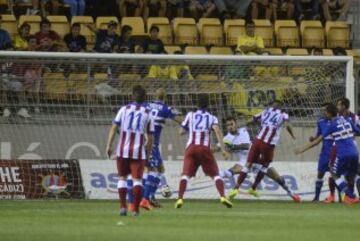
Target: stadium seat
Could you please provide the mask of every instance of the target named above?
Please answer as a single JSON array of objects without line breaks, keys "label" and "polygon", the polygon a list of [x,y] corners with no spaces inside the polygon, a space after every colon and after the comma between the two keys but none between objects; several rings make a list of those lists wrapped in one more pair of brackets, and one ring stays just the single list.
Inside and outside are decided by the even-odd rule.
[{"label": "stadium seat", "polygon": [[262,20],[256,19],[258,20],[254,20],[255,26],[255,35],[261,36],[263,38],[265,47],[273,47],[274,45],[274,40],[273,42],[274,36],[273,38],[274,34],[273,27],[270,21],[268,20]]},{"label": "stadium seat", "polygon": [[327,41],[327,48],[333,48],[337,47],[348,48],[350,47],[350,30],[348,25],[346,22],[338,21],[327,21],[325,26],[325,30]]},{"label": "stadium seat", "polygon": [[220,22],[221,21],[217,18],[201,18],[197,24],[200,35],[200,44],[203,45],[211,45],[222,46],[223,44],[223,27]]},{"label": "stadium seat", "polygon": [[299,33],[298,28],[295,21],[293,20],[276,20],[274,26],[275,27],[276,43],[277,47],[299,47],[299,42],[300,44],[299,37]]},{"label": "stadium seat", "polygon": [[88,43],[92,44],[95,43],[95,34],[84,24],[94,24],[93,19],[91,16],[73,16],[71,20],[71,24],[76,23],[80,23],[81,25],[81,29],[80,34],[84,35],[86,38]]},{"label": "stadium seat", "polygon": [[69,83],[71,87],[71,90],[75,92],[75,94],[80,95],[85,95],[89,93],[93,93],[95,90],[95,85],[94,81],[89,82],[88,79],[88,74],[80,73],[71,73],[69,76]]},{"label": "stadium seat", "polygon": [[[211,74],[200,74],[195,77],[195,80],[199,81],[200,87],[200,91],[207,92],[220,92],[224,90],[225,86],[225,84],[219,81],[219,76]],[[211,94],[210,95],[210,100],[216,100],[216,96]]]},{"label": "stadium seat", "polygon": [[48,99],[57,100],[65,100],[70,86],[69,81],[65,80],[64,74],[62,73],[45,73],[43,76],[44,83],[45,87],[45,92],[46,96]]},{"label": "stadium seat", "polygon": [[201,55],[208,54],[208,53],[205,47],[199,46],[187,46],[185,49],[184,53],[187,55]]},{"label": "stadium seat", "polygon": [[330,49],[323,49],[323,55],[326,56],[333,56],[333,51]]},{"label": "stadium seat", "polygon": [[67,20],[66,16],[58,16],[52,15],[54,16],[48,16],[47,18],[51,23],[51,29],[56,32],[62,37],[68,33],[70,32],[70,28],[68,18]]},{"label": "stadium seat", "polygon": [[302,47],[304,48],[308,48],[315,47],[322,48],[325,46],[324,41],[325,43],[324,31],[323,27],[320,21],[301,21],[300,27],[300,31],[302,39]]},{"label": "stadium seat", "polygon": [[1,23],[0,27],[5,30],[9,33],[11,38],[13,38],[18,32],[18,28],[16,18],[14,15],[1,15],[2,17]]},{"label": "stadium seat", "polygon": [[132,35],[137,36],[141,36],[145,35],[145,30],[143,18],[139,17],[123,17],[121,23],[122,26],[127,25],[131,26],[132,28]]},{"label": "stadium seat", "polygon": [[224,29],[226,42],[225,45],[228,46],[235,46],[237,45],[237,41],[239,36],[245,34],[245,20],[241,19],[226,19],[224,22]]},{"label": "stadium seat", "polygon": [[229,47],[216,47],[216,46],[211,48],[209,54],[214,55],[233,55],[233,52],[231,48]]},{"label": "stadium seat", "polygon": [[172,54],[176,51],[182,51],[180,47],[181,46],[165,46],[165,49],[168,54]]},{"label": "stadium seat", "polygon": [[131,93],[133,86],[137,85],[138,84],[142,81],[141,76],[142,75],[136,74],[120,74],[118,78],[119,78],[119,84],[117,87],[117,89],[121,91],[123,93]]},{"label": "stadium seat", "polygon": [[153,26],[154,25],[158,27],[160,31],[159,33],[159,37],[163,42],[165,44],[172,44],[173,40],[172,31],[168,18],[162,17],[149,17],[147,21],[147,31],[149,34],[151,26]]},{"label": "stadium seat", "polygon": [[198,30],[194,19],[192,18],[174,18],[173,22],[173,26],[175,39],[175,44],[185,44],[196,45],[198,42]]},{"label": "stadium seat", "polygon": [[270,55],[283,55],[283,51],[279,48],[267,48],[264,50],[270,53]]},{"label": "stadium seat", "polygon": [[346,50],[347,56],[354,56],[352,57],[358,56],[356,57],[360,56],[360,52],[356,51],[358,50],[350,49],[352,50]]},{"label": "stadium seat", "polygon": [[[110,21],[114,21],[118,23],[119,25],[119,22],[117,18],[118,17],[112,16],[108,17],[106,16],[100,16],[96,18],[96,28],[99,29],[107,29],[107,25]],[[116,28],[116,33],[119,34],[120,34],[120,28],[122,27],[118,26],[117,30]]]},{"label": "stadium seat", "polygon": [[29,24],[31,28],[30,30],[30,34],[34,34],[40,30],[40,27],[41,17],[36,15],[22,15],[19,17],[18,26],[20,26],[25,22]]},{"label": "stadium seat", "polygon": [[288,50],[287,48],[286,55],[301,56],[308,56],[309,54],[307,50],[308,49],[296,48],[289,48]]}]

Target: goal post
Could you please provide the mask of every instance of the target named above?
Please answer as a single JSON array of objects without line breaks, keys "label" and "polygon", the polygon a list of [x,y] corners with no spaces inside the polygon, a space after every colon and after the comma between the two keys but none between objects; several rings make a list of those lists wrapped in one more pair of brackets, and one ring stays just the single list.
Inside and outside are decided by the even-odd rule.
[{"label": "goal post", "polygon": [[[0,85],[2,118],[0,116],[0,164],[12,166],[13,162],[21,164],[20,160],[33,159],[51,163],[55,160],[66,160],[79,159],[79,163],[73,164],[75,170],[82,172],[72,176],[84,178],[85,191],[89,191],[89,182],[95,185],[94,190],[101,189],[105,192],[96,198],[114,197],[116,175],[114,162],[103,162],[106,158],[105,148],[108,129],[119,107],[131,101],[131,88],[137,84],[141,84],[147,89],[149,102],[155,99],[155,92],[159,87],[167,91],[166,102],[183,114],[195,107],[199,94],[208,94],[210,101],[210,111],[219,117],[221,126],[225,132],[224,119],[228,116],[235,116],[241,126],[252,115],[260,111],[276,99],[282,100],[284,109],[288,113],[298,139],[294,142],[283,132],[276,154],[274,165],[279,165],[279,171],[289,170],[293,173],[303,170],[305,175],[295,177],[306,179],[308,174],[316,172],[317,148],[302,156],[294,156],[293,148],[307,141],[310,135],[314,134],[317,119],[321,114],[321,107],[324,102],[332,102],[344,96],[350,99],[352,111],[356,109],[352,58],[344,56],[233,56],[211,55],[164,55],[130,54],[67,53],[23,52],[0,51]],[[162,155],[169,170],[170,180],[175,183],[181,171],[181,162],[185,148],[186,138],[177,135],[178,126],[169,120],[164,128],[161,144]],[[213,198],[212,194],[199,193],[193,198]],[[253,138],[257,131],[257,126],[248,129]],[[221,162],[221,168],[230,166],[235,162]],[[203,182],[200,178],[194,188]],[[217,159],[222,160],[221,155],[216,155]]]}]

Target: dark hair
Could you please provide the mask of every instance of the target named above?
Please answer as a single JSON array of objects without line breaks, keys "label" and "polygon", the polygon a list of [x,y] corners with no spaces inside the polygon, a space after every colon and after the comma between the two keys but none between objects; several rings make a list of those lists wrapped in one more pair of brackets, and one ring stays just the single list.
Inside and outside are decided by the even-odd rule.
[{"label": "dark hair", "polygon": [[198,107],[202,109],[206,109],[209,105],[209,98],[207,94],[199,94],[198,99]]},{"label": "dark hair", "polygon": [[128,25],[124,25],[123,27],[122,25],[121,32],[121,36],[125,34],[126,32],[131,31],[132,31],[132,27]]},{"label": "dark hair", "polygon": [[80,23],[76,22],[78,23],[73,23],[71,27],[72,28],[77,27],[81,27]]},{"label": "dark hair", "polygon": [[143,103],[145,100],[146,95],[146,91],[141,85],[138,85],[134,86],[132,91],[133,97],[137,103]]},{"label": "dark hair", "polygon": [[19,30],[21,30],[26,27],[28,27],[30,29],[31,28],[30,24],[29,24],[26,22],[24,22],[19,28]]},{"label": "dark hair", "polygon": [[315,47],[311,50],[314,52],[320,52],[322,55],[323,51],[321,48],[319,48]]},{"label": "dark hair", "polygon": [[247,22],[246,20],[245,26],[251,25],[255,25],[254,21],[252,20],[248,20]]},{"label": "dark hair", "polygon": [[108,22],[107,26],[109,27],[112,26],[117,27],[118,25],[118,23],[117,22],[112,20],[113,21]]},{"label": "dark hair", "polygon": [[47,25],[51,26],[51,23],[48,19],[44,18],[43,18],[40,23],[40,27],[41,27],[46,24]]},{"label": "dark hair", "polygon": [[173,54],[182,55],[184,53],[180,50],[177,50],[173,52]]},{"label": "dark hair", "polygon": [[335,105],[331,103],[330,103],[328,104],[327,104],[325,108],[327,113],[328,113],[333,117],[335,117],[337,114],[337,109]]},{"label": "dark hair", "polygon": [[346,56],[347,54],[345,49],[341,47],[337,47],[333,49],[333,51],[334,55],[341,56]]},{"label": "dark hair", "polygon": [[152,25],[150,29],[150,33],[151,32],[154,30],[156,30],[158,33],[160,31],[159,27],[154,25]]},{"label": "dark hair", "polygon": [[236,122],[236,121],[235,117],[231,116],[227,116],[229,117],[226,117],[225,121],[228,122],[228,121],[232,121]]},{"label": "dark hair", "polygon": [[345,98],[341,98],[336,102],[340,102],[342,106],[343,104],[347,110],[348,108],[349,110],[350,104],[350,100],[349,99],[344,97]]}]

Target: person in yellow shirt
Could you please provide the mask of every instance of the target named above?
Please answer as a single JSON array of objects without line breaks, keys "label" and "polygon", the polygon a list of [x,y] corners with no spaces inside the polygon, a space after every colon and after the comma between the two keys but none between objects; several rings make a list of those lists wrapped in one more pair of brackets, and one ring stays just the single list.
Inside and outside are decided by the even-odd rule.
[{"label": "person in yellow shirt", "polygon": [[13,40],[13,45],[16,51],[17,50],[27,50],[28,48],[28,41],[30,34],[30,26],[28,23],[24,23],[20,26],[18,35],[15,36]]},{"label": "person in yellow shirt", "polygon": [[238,41],[237,48],[236,50],[241,52],[243,54],[250,55],[263,54],[264,52],[264,42],[262,38],[262,37],[255,35],[255,26],[254,22],[251,20],[247,22],[245,26],[246,30],[246,35],[239,36]]},{"label": "person in yellow shirt", "polygon": [[[175,66],[171,66],[171,68],[175,68],[176,74],[178,78],[178,79],[183,80],[192,80],[194,79],[191,73],[190,68],[188,65],[173,65]],[[184,53],[181,51],[176,51],[175,50],[174,54],[180,55]]]},{"label": "person in yellow shirt", "polygon": [[177,69],[173,67],[175,66],[165,65],[152,65],[149,70],[149,72],[147,76],[147,78],[166,79],[168,79],[177,80],[178,78],[176,70]]}]

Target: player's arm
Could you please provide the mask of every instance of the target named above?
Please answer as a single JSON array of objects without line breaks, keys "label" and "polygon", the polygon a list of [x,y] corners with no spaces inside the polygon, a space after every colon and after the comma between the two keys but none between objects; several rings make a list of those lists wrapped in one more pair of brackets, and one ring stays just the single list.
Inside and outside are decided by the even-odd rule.
[{"label": "player's arm", "polygon": [[250,120],[246,122],[247,127],[248,126],[258,122],[258,120],[259,122],[264,111],[261,112],[253,116]]},{"label": "player's arm", "polygon": [[112,152],[112,146],[114,139],[115,136],[118,130],[118,125],[115,124],[114,123],[110,129],[108,136],[107,144],[106,148],[106,152],[109,159],[110,159]]},{"label": "player's arm", "polygon": [[319,121],[317,124],[317,131],[315,136],[310,136],[309,139],[310,142],[314,140],[319,136],[321,135],[321,129]]},{"label": "player's arm", "polygon": [[152,152],[153,144],[153,136],[155,129],[155,122],[154,118],[151,117],[149,120],[147,127],[147,136],[146,151],[146,155],[148,161]]},{"label": "player's arm", "polygon": [[305,152],[310,149],[314,147],[320,143],[322,141],[323,137],[322,135],[321,135],[316,138],[316,139],[311,142],[310,142],[303,147],[297,148],[296,148],[294,152],[295,152],[296,155],[298,155]]},{"label": "player's arm", "polygon": [[188,132],[190,121],[191,115],[192,114],[188,113],[185,118],[181,123],[180,126],[181,126],[179,130],[179,134],[182,135],[186,134]]},{"label": "player's arm", "polygon": [[292,138],[294,140],[296,139],[295,134],[294,136],[293,130],[289,122],[290,121],[285,121],[284,124],[285,128],[289,134]]},{"label": "player's arm", "polygon": [[229,159],[230,157],[230,153],[225,149],[225,145],[223,141],[223,134],[218,125],[216,124],[217,125],[213,125],[212,127],[214,131],[217,138],[218,142],[220,146],[220,148],[223,154],[225,159]]}]

